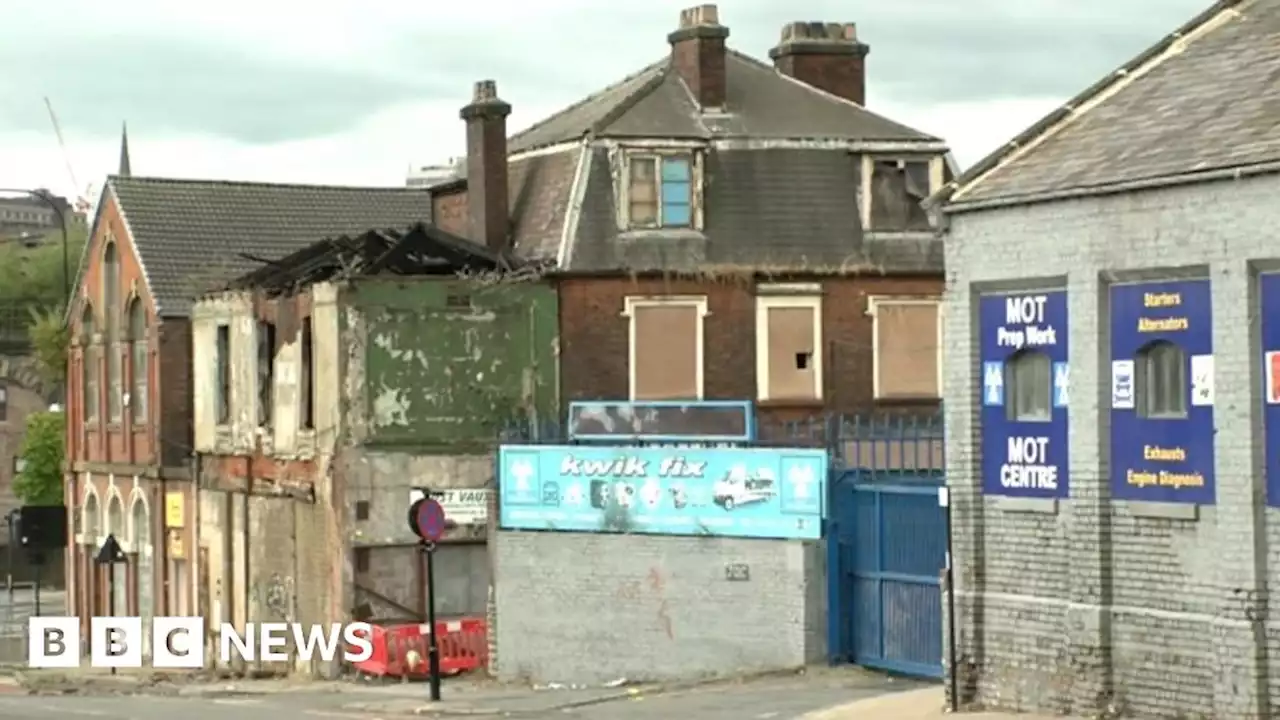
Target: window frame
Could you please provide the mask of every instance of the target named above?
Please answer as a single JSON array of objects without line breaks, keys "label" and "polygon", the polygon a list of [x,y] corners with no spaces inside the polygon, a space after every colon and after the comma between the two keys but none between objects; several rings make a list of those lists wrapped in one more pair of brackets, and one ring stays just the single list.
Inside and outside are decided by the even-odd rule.
[{"label": "window frame", "polygon": [[[275,356],[277,339],[275,323],[259,319],[255,326],[255,360],[254,364],[255,388],[254,408],[256,426],[262,428],[273,428],[274,412]],[[266,360],[265,375],[262,364]]]},{"label": "window frame", "polygon": [[81,315],[80,328],[82,344],[81,359],[81,399],[84,405],[82,411],[84,424],[98,423],[102,412],[101,403],[101,374],[98,359],[96,336],[98,332],[97,317],[91,303],[86,296]]},{"label": "window frame", "polygon": [[[1006,420],[1012,422],[1043,423],[1052,421],[1054,408],[1053,385],[1053,359],[1042,350],[1031,348],[1024,348],[1012,354],[1005,360],[1003,370],[1003,379],[1005,390],[1005,398]],[[1041,388],[1044,392],[1044,415],[1019,415],[1017,405],[1019,394],[1016,373],[1023,361],[1031,358],[1042,359],[1047,365],[1046,381]]]},{"label": "window frame", "polygon": [[[757,288],[755,316],[756,328],[756,396],[759,401],[798,402],[823,402],[825,398],[825,360],[822,316],[823,310],[823,298],[821,285],[765,285]],[[800,308],[811,309],[813,313],[813,326],[814,348],[812,360],[815,378],[815,392],[813,398],[771,398],[769,355],[770,357],[769,311],[776,308]]]},{"label": "window frame", "polygon": [[105,337],[104,341],[107,383],[107,398],[106,417],[110,425],[120,425],[124,419],[124,388],[122,348],[120,341],[120,327],[122,318],[121,257],[119,245],[109,229],[104,236],[101,261],[102,271],[101,292],[104,311]]},{"label": "window frame", "polygon": [[[621,220],[620,229],[626,231],[665,230],[688,230],[701,231],[703,227],[703,153],[700,145],[675,148],[632,148],[625,150],[624,161],[621,166],[618,216]],[[667,159],[682,160],[689,164],[689,223],[679,225],[667,225],[664,217],[662,191],[663,181],[662,177],[663,165]],[[632,164],[637,161],[654,162],[655,200],[655,224],[638,224],[631,218],[631,180]]]},{"label": "window frame", "polygon": [[314,433],[316,422],[315,373],[315,334],[313,316],[308,315],[302,319],[299,331],[299,389],[297,394],[299,403],[298,412],[298,427],[300,432]]},{"label": "window frame", "polygon": [[[1135,355],[1135,410],[1137,415],[1145,420],[1184,420],[1189,417],[1190,409],[1189,354],[1186,349],[1174,342],[1166,340],[1156,340],[1143,345]],[[1175,412],[1152,412],[1153,395],[1150,391],[1152,365],[1155,360],[1155,353],[1162,348],[1169,348],[1176,351],[1179,407]]]},{"label": "window frame", "polygon": [[867,153],[862,155],[859,182],[859,202],[860,218],[864,232],[875,233],[925,233],[932,232],[934,228],[917,230],[897,229],[878,229],[872,225],[873,189],[873,178],[876,162],[895,162],[900,163],[929,161],[929,185],[927,195],[933,195],[941,189],[944,183],[946,168],[946,156],[929,153],[904,153]]},{"label": "window frame", "polygon": [[0,379],[0,424],[9,423],[9,382]]},{"label": "window frame", "polygon": [[[945,308],[941,297],[879,295],[868,297],[867,315],[872,319],[871,332],[873,399],[877,401],[930,401],[941,400],[943,395],[943,335]],[[885,396],[882,392],[881,384],[881,364],[879,354],[879,322],[878,311],[880,307],[889,305],[932,305],[936,307],[936,397]]]},{"label": "window frame", "polygon": [[[142,426],[147,424],[149,411],[149,372],[150,358],[148,334],[149,324],[144,303],[141,297],[135,294],[126,306],[129,340],[130,362],[130,389],[128,403],[131,421],[134,426]],[[135,317],[141,319],[135,328]]]},{"label": "window frame", "polygon": [[[234,414],[232,410],[233,377],[231,362],[233,339],[231,324],[225,321],[215,324],[214,370],[215,374],[215,426],[226,427],[231,425]],[[225,347],[222,339],[224,332],[226,338]]]},{"label": "window frame", "polygon": [[635,403],[636,392],[636,310],[648,307],[693,307],[696,312],[695,364],[696,400],[701,402],[705,397],[705,335],[706,317],[710,315],[707,296],[682,295],[680,296],[628,296],[624,298],[624,307],[621,315],[628,319],[628,399]]}]

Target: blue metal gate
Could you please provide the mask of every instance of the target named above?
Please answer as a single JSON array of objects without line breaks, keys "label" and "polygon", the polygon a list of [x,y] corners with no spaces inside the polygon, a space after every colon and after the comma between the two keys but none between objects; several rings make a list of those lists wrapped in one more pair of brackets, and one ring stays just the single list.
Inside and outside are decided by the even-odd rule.
[{"label": "blue metal gate", "polygon": [[943,637],[940,576],[945,564],[947,521],[945,508],[939,505],[939,488],[943,486],[941,437],[914,424],[900,427],[895,437],[851,440],[841,444],[842,465],[831,472],[828,535],[831,657],[878,669],[925,677],[942,677]]}]

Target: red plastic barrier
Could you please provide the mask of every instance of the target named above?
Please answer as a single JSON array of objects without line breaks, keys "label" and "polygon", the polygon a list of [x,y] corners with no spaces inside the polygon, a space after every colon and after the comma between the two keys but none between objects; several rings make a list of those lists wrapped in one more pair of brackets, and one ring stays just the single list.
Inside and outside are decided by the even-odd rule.
[{"label": "red plastic barrier", "polygon": [[[408,624],[385,627],[373,626],[370,638],[374,651],[368,660],[353,663],[357,672],[377,677],[390,676],[417,680],[429,678],[428,642],[429,637],[427,624]],[[454,621],[441,621],[436,624],[440,654],[440,667],[442,675],[451,675],[476,670],[487,665],[487,627],[484,620],[468,618]]]}]

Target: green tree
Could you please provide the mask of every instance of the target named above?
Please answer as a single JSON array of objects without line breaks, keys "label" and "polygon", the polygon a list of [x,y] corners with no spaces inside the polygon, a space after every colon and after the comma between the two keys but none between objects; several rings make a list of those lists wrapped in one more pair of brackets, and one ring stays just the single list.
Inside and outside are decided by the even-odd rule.
[{"label": "green tree", "polygon": [[66,286],[76,282],[76,274],[86,241],[87,229],[77,222],[68,229],[65,267],[60,231],[55,231],[46,236],[40,245],[30,248],[17,241],[0,243],[0,312],[6,325],[0,331],[8,337],[26,337],[40,366],[41,375],[48,382],[60,386],[65,381],[69,335],[65,326]]},{"label": "green tree", "polygon": [[64,457],[65,413],[60,411],[31,413],[27,418],[27,425],[20,456],[24,464],[13,484],[13,492],[25,505],[61,505],[64,500],[62,466]]}]

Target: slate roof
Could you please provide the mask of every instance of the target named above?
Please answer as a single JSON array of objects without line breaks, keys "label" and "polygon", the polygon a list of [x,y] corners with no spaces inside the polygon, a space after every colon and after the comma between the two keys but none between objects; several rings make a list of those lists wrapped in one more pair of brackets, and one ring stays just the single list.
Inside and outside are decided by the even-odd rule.
[{"label": "slate roof", "polygon": [[1280,161],[1280,81],[1280,0],[1222,0],[1113,73],[1095,84],[963,174],[955,183],[930,201],[947,203],[948,212],[994,204],[1028,203],[1063,195],[1086,195],[1115,189],[1126,184],[1182,181],[1209,171],[1234,169]]},{"label": "slate roof", "polygon": [[[509,185],[514,249],[521,257],[563,261],[560,270],[581,271],[688,269],[708,265],[807,268],[852,268],[866,264],[909,272],[939,272],[942,248],[936,237],[863,238],[858,208],[860,158],[850,151],[858,143],[928,144],[922,150],[936,155],[942,141],[780,73],[772,65],[727,49],[725,111],[702,113],[668,56],[509,138]],[[705,170],[705,225],[703,231],[673,230],[619,231],[614,168],[607,148],[583,140],[637,139],[837,141],[836,149],[775,148],[731,150],[720,148],[708,155]]]},{"label": "slate roof", "polygon": [[107,188],[115,197],[128,228],[160,316],[186,316],[196,295],[261,266],[262,259],[276,259],[330,237],[363,233],[372,229],[402,229],[431,219],[430,193],[421,189],[318,186],[111,176]]},{"label": "slate roof", "polygon": [[655,137],[676,138],[747,137],[763,139],[834,139],[876,141],[906,141],[939,142],[939,139],[880,116],[855,103],[837,97],[786,76],[770,65],[733,50],[726,50],[726,113],[707,117],[700,113],[687,87],[671,67],[668,56],[510,138],[508,149],[511,153],[582,139],[587,133],[599,137]]}]

